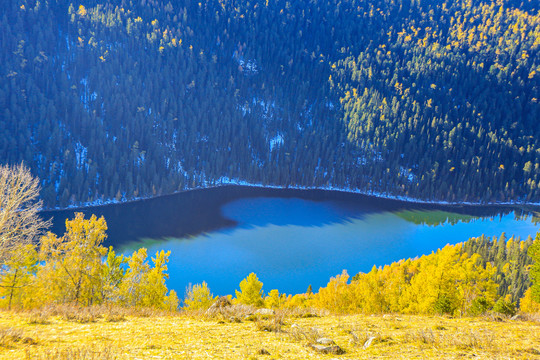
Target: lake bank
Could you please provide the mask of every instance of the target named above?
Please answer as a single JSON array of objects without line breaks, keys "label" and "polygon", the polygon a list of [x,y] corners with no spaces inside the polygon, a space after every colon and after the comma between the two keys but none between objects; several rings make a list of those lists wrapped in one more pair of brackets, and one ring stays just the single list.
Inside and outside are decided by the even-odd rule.
[{"label": "lake bank", "polygon": [[321,187],[309,187],[293,185],[288,185],[284,186],[278,185],[267,185],[259,183],[252,183],[240,180],[232,180],[227,178],[214,185],[186,189],[167,194],[152,196],[139,197],[131,199],[118,200],[114,199],[102,200],[97,200],[68,206],[68,207],[43,208],[42,212],[48,212],[70,210],[79,210],[104,206],[117,205],[148,200],[181,194],[186,192],[218,188],[232,186],[249,187],[267,189],[296,190],[307,191],[328,191],[362,195],[379,199],[390,200],[408,203],[412,203],[428,205],[455,206],[476,206],[480,207],[489,206],[507,206],[530,207],[540,212],[540,202],[522,202],[518,201],[508,202],[490,202],[486,203],[474,202],[453,202],[433,200],[426,200],[372,191],[366,191],[358,189],[350,189],[331,186]]}]

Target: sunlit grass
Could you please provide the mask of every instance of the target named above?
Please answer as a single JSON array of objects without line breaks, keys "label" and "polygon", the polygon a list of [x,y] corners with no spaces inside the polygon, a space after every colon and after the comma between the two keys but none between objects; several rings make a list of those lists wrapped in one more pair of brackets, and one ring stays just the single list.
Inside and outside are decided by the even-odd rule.
[{"label": "sunlit grass", "polygon": [[519,358],[528,359],[540,356],[540,322],[533,318],[518,321],[485,317],[473,318],[457,318],[391,315],[377,316],[354,315],[348,316],[322,316],[306,317],[299,313],[277,311],[276,316],[248,316],[241,318],[206,317],[201,313],[179,314],[132,312],[102,308],[86,310],[85,315],[75,316],[65,309],[42,314],[30,313],[0,312],[0,359],[7,359],[190,359],[325,359],[337,356],[316,353],[308,345],[321,337],[330,338],[346,352],[338,358],[348,359],[387,358],[444,358],[471,357],[488,359],[501,358]]}]

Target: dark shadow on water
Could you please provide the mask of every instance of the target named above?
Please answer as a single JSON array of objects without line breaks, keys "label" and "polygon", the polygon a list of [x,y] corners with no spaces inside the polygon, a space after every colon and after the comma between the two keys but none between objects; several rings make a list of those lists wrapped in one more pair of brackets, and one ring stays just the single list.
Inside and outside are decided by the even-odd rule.
[{"label": "dark shadow on water", "polygon": [[361,219],[368,213],[373,212],[369,210],[351,207],[347,203],[331,201],[320,201],[306,200],[299,198],[278,198],[257,197],[236,200],[226,204],[222,208],[222,216],[237,222],[239,224],[234,228],[245,228],[262,227],[270,225],[283,226],[321,227],[326,225],[347,223],[354,219]]},{"label": "dark shadow on water", "polygon": [[117,246],[142,242],[141,239],[163,240],[169,238],[189,238],[200,234],[221,230],[272,225],[294,225],[312,227],[322,226],[334,223],[345,223],[355,219],[360,219],[369,214],[384,212],[391,212],[412,223],[434,225],[472,220],[479,217],[497,217],[513,212],[518,216],[538,215],[537,208],[522,208],[515,206],[459,206],[418,204],[337,191],[258,188],[232,185],[222,187],[189,191],[157,198],[127,203],[85,208],[76,210],[45,211],[40,214],[45,218],[52,218],[54,226],[49,230],[59,235],[65,232],[65,220],[73,218],[75,212],[82,212],[88,217],[92,214],[105,217],[108,225],[108,238],[105,244]]}]

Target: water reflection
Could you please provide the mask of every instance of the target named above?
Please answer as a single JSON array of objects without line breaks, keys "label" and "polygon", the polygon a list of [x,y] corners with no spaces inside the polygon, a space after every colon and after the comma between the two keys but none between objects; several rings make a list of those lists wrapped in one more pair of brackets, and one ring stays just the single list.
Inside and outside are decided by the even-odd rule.
[{"label": "water reflection", "polygon": [[403,258],[414,257],[429,253],[450,243],[465,241],[470,237],[483,235],[498,236],[503,232],[525,238],[537,230],[528,218],[517,219],[513,213],[494,217],[482,217],[439,211],[359,211],[350,204],[344,206],[337,202],[317,202],[299,199],[265,198],[249,198],[234,201],[223,206],[223,216],[235,220],[239,225],[227,230],[221,230],[194,237],[189,241],[171,238],[151,248],[151,252],[163,248],[172,251],[169,285],[181,291],[189,283],[199,283],[205,280],[214,292],[221,294],[233,293],[242,278],[254,270],[264,283],[267,291],[273,288],[289,293],[303,292],[311,284],[315,289],[326,284],[329,278],[347,269],[351,275],[361,271],[369,271],[373,265],[381,266]]},{"label": "water reflection", "polygon": [[[240,187],[224,187],[196,191],[127,204],[83,209],[85,213],[105,216],[109,227],[107,245],[114,245],[118,251],[130,255],[132,251],[144,246],[150,255],[161,249],[171,250],[168,286],[182,293],[188,284],[206,281],[215,294],[232,294],[245,275],[255,271],[263,282],[265,291],[276,288],[282,292],[293,293],[304,292],[310,283],[315,289],[326,284],[329,278],[347,269],[351,275],[404,258],[427,254],[449,243],[458,243],[476,235],[498,236],[503,232],[523,238],[535,234],[538,215],[535,208],[424,205],[387,200],[340,192],[263,189]],[[55,233],[63,234],[65,218],[73,218],[74,210],[43,213],[45,217],[53,216]]]},{"label": "water reflection", "polygon": [[237,227],[248,227],[265,226],[270,224],[278,226],[293,225],[307,227],[320,227],[334,223],[344,223],[356,218],[361,218],[367,213],[367,209],[355,208],[344,202],[326,201],[323,202],[309,201],[298,198],[252,198],[236,200],[226,204],[222,208],[222,215],[226,218],[233,220],[238,223]]}]

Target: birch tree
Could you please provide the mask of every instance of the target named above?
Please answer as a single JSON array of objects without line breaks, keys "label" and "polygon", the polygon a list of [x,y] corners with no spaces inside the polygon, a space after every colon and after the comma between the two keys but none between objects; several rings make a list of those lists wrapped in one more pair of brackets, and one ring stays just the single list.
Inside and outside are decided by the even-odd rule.
[{"label": "birch tree", "polygon": [[0,166],[0,261],[3,265],[14,252],[14,249],[21,245],[29,244],[38,239],[42,232],[51,225],[49,221],[44,221],[39,217],[38,213],[42,205],[39,196],[40,188],[38,179],[32,176],[31,172],[22,164],[14,167],[6,166]]}]

